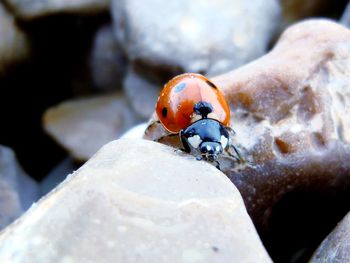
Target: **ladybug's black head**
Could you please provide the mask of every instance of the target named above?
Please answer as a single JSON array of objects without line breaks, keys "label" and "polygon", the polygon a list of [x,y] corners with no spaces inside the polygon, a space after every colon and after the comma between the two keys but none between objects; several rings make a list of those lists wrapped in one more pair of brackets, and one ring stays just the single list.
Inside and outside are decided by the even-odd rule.
[{"label": "ladybug's black head", "polygon": [[181,133],[181,139],[184,147],[187,152],[193,153],[197,156],[209,161],[215,161],[218,157],[228,145],[229,135],[227,131],[218,121],[211,119],[200,119],[199,121],[195,122],[183,131]]}]

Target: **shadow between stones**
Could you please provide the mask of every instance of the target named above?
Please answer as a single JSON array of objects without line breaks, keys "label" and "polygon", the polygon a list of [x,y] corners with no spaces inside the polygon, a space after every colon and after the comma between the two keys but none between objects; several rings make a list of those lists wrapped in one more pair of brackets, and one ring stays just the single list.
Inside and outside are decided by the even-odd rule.
[{"label": "shadow between stones", "polygon": [[271,219],[268,222],[268,231],[259,233],[268,252],[275,263],[303,263],[308,261],[316,249],[325,238],[350,209],[350,189],[340,193],[333,193],[325,194],[318,191],[309,192],[301,191],[290,193],[283,197],[272,209]]}]

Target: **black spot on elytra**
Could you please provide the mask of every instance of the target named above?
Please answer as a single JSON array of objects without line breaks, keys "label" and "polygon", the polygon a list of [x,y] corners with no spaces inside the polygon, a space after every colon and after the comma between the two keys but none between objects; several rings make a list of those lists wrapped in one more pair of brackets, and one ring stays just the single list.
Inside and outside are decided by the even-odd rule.
[{"label": "black spot on elytra", "polygon": [[207,118],[207,115],[213,111],[213,108],[211,104],[210,103],[201,101],[201,102],[196,103],[194,106],[194,112],[197,114],[202,116],[202,118]]},{"label": "black spot on elytra", "polygon": [[162,115],[165,119],[167,115],[167,109],[165,106],[162,110]]},{"label": "black spot on elytra", "polygon": [[207,84],[211,87],[215,89],[217,89],[217,87],[210,81],[206,81]]},{"label": "black spot on elytra", "polygon": [[186,86],[186,83],[183,82],[179,84],[175,87],[174,92],[177,93],[181,92]]},{"label": "black spot on elytra", "polygon": [[212,249],[214,252],[218,252],[219,250],[217,247],[213,246],[212,245]]}]

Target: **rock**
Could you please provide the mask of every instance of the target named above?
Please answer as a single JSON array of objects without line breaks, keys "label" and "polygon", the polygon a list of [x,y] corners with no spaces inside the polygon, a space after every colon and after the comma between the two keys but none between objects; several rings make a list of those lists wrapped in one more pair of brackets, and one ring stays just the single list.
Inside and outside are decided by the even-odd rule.
[{"label": "rock", "polygon": [[115,139],[128,129],[137,123],[139,120],[135,115],[128,105],[123,95],[115,94],[73,100],[62,103],[46,111],[43,120],[45,130],[57,141],[77,160],[86,160],[92,156],[101,146],[110,141]]},{"label": "rock", "polygon": [[349,2],[345,9],[343,15],[342,13],[342,17],[340,19],[340,23],[344,25],[345,26],[350,27],[350,4]]},{"label": "rock", "polygon": [[127,138],[142,139],[145,131],[148,126],[148,123],[142,123],[133,127],[124,133],[120,138]]},{"label": "rock", "polygon": [[29,257],[33,263],[61,261],[78,262],[197,262],[271,262],[258,237],[244,206],[239,192],[223,174],[212,166],[202,163],[160,144],[143,140],[125,139],[109,143],[81,168],[31,209],[14,224],[0,234],[0,262],[27,262]]},{"label": "rock", "polygon": [[17,63],[23,61],[29,57],[30,49],[29,40],[25,32],[20,29],[15,22],[14,18],[5,8],[1,2],[0,4],[0,60],[0,76],[4,75],[7,71]]},{"label": "rock", "polygon": [[128,99],[130,104],[135,112],[142,118],[147,119],[151,116],[155,108],[155,105],[162,86],[149,81],[138,74],[131,68],[129,68],[126,78],[124,80],[123,88],[126,95]]},{"label": "rock", "polygon": [[69,13],[85,15],[90,15],[105,11],[108,11],[110,4],[110,0],[72,0],[68,1],[64,0],[29,0],[3,0],[6,4],[13,12],[17,18],[24,20],[28,20],[37,18],[45,16],[53,15],[63,13]]},{"label": "rock", "polygon": [[[350,120],[348,116],[350,104],[350,31],[337,23],[322,20],[311,20],[294,25],[285,31],[271,52],[246,66],[217,77],[212,80],[223,91],[229,102],[232,114],[231,127],[237,132],[233,141],[248,161],[243,165],[239,165],[225,155],[220,160],[223,172],[227,175],[241,192],[249,213],[260,230],[266,228],[274,206],[289,193],[300,191],[318,191],[322,193],[350,191]],[[167,134],[160,124],[155,123],[148,131],[146,138],[155,139]],[[179,145],[180,141],[173,138],[162,140],[165,144]]]},{"label": "rock", "polygon": [[280,0],[280,1],[282,7],[282,11],[285,22],[289,24],[308,17],[323,16],[326,14],[331,14],[337,7],[338,3],[334,1],[330,0],[311,0],[307,1],[299,0]]},{"label": "rock", "polygon": [[349,212],[341,222],[338,225],[327,237],[322,243],[317,250],[309,262],[312,263],[324,263],[328,262],[341,263],[346,263],[350,261],[350,213]]},{"label": "rock", "polygon": [[135,64],[142,65],[147,75],[163,73],[168,76],[172,74],[184,71],[191,72],[200,72],[211,75],[221,73],[241,65],[258,57],[266,52],[267,46],[279,20],[279,6],[276,0],[264,0],[245,1],[241,0],[199,1],[169,1],[154,0],[148,1],[128,0],[113,0],[112,5],[112,12],[116,36],[126,51],[129,58]]},{"label": "rock", "polygon": [[40,183],[40,192],[41,196],[45,195],[57,186],[63,181],[65,180],[67,175],[74,172],[74,171],[78,169],[81,165],[74,162],[74,161],[71,157],[67,157],[52,169]]},{"label": "rock", "polygon": [[95,36],[90,57],[90,66],[94,82],[97,87],[102,90],[114,90],[121,86],[122,80],[125,74],[126,68],[126,60],[124,55],[114,36],[113,31],[110,25],[105,25],[97,31]]},{"label": "rock", "polygon": [[0,229],[1,229],[18,217],[23,212],[34,202],[38,199],[38,187],[35,181],[30,178],[22,169],[17,162],[15,155],[11,149],[0,145]]}]

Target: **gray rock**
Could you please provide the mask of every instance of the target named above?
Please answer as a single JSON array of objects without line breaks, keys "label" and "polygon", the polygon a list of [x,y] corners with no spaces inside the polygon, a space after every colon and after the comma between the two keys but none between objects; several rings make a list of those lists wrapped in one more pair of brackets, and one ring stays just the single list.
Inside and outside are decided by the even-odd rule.
[{"label": "gray rock", "polygon": [[348,27],[350,27],[350,2],[349,2],[346,7],[339,22],[344,25]]},{"label": "gray rock", "polygon": [[29,208],[31,204],[37,200],[39,196],[37,183],[26,174],[19,165],[12,150],[6,147],[0,145],[0,229],[4,227],[15,219],[24,211]]},{"label": "gray rock", "polygon": [[21,19],[27,20],[49,15],[61,13],[88,14],[93,14],[108,10],[110,5],[110,0],[50,0],[3,0],[11,9],[18,18]]},{"label": "gray rock", "polygon": [[47,110],[44,116],[43,121],[44,127],[47,132],[71,154],[75,159],[84,161],[88,159],[101,147],[106,143],[117,138],[125,131],[139,122],[139,119],[129,106],[124,96],[120,94],[112,94],[100,96],[67,101]]},{"label": "gray rock", "polygon": [[239,0],[224,0],[212,1],[208,0],[180,1],[173,1],[151,0],[147,1],[129,0],[113,0],[112,5],[112,11],[116,35],[126,51],[130,59],[151,68],[150,73],[156,69],[172,72],[180,70],[191,72],[201,72],[211,75],[221,73],[250,61],[260,56],[266,52],[266,48],[279,20],[279,3],[274,0],[253,0],[249,1]]},{"label": "gray rock", "polygon": [[68,174],[72,173],[79,168],[78,164],[74,162],[74,161],[71,157],[67,157],[53,168],[45,177],[40,183],[40,195],[42,196],[48,193],[49,192],[61,183],[65,179]]},{"label": "gray rock", "polygon": [[104,90],[114,90],[121,87],[123,78],[126,72],[126,59],[119,45],[116,40],[111,25],[105,25],[98,30],[95,36],[90,57],[90,66],[93,80],[97,88]]},{"label": "gray rock", "polygon": [[245,209],[241,196],[230,180],[214,167],[203,162],[199,162],[192,158],[163,145],[145,140],[126,139],[112,142],[105,146],[95,156],[51,193],[42,199],[14,224],[5,229],[0,236],[0,262],[41,262],[153,262],[158,263],[185,262],[211,262],[262,263],[271,261],[263,246]]},{"label": "gray rock", "polygon": [[350,262],[350,212],[345,217],[331,233],[327,237],[322,243],[316,251],[309,263],[346,263]]},{"label": "gray rock", "polygon": [[147,119],[151,116],[154,111],[156,102],[158,98],[162,86],[154,83],[144,78],[138,74],[130,67],[128,70],[127,76],[124,80],[123,88],[126,95],[128,99],[130,104],[135,112],[139,114],[142,118]]},{"label": "gray rock", "polygon": [[28,36],[16,25],[14,17],[7,11],[0,1],[0,63],[0,76],[6,73],[11,67],[17,63],[22,61],[28,58],[30,52],[30,48]]}]

